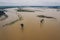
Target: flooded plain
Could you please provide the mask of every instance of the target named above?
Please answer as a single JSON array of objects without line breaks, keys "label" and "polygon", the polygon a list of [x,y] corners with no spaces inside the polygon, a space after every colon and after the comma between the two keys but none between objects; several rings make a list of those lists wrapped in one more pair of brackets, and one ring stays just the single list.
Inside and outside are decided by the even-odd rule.
[{"label": "flooded plain", "polygon": [[[1,24],[0,31],[0,40],[60,40],[60,10],[59,12],[55,10],[57,9],[47,9],[43,10],[45,9],[40,9],[40,11],[30,12],[16,12],[18,11],[11,9],[7,9],[10,11],[6,12],[7,16],[8,14],[9,16],[6,20],[0,21],[0,26]],[[45,18],[37,17],[37,15],[43,15],[55,17],[57,19],[53,19]],[[10,22],[15,20],[17,20],[16,22],[12,24],[5,25],[5,24]],[[19,19],[17,15],[23,16],[22,17],[22,20],[18,20],[16,19]],[[23,29],[22,29],[20,24],[24,24],[24,25]],[[42,20],[40,19],[44,19],[43,23],[39,22]],[[1,26],[4,25],[6,26]],[[19,14],[17,14],[17,13],[18,13]]]}]

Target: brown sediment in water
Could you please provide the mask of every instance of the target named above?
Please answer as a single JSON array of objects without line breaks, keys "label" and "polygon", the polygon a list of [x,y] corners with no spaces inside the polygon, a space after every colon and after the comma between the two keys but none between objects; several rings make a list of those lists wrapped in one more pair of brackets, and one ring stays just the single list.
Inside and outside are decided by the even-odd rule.
[{"label": "brown sediment in water", "polygon": [[[60,40],[60,24],[59,23],[60,23],[60,20],[59,17],[60,17],[59,12],[55,12],[55,11],[48,12],[48,11],[42,12],[42,13],[39,12],[34,12],[34,13],[33,12],[20,12],[20,14],[22,15],[24,20],[21,21],[16,21],[16,22],[14,21],[14,22],[12,22],[13,23],[13,25],[8,25],[8,26],[5,26],[6,29],[1,29],[1,31],[0,31],[0,40]],[[36,16],[40,14],[44,14],[44,15],[50,15],[50,16],[53,16],[56,17],[58,21],[56,21],[51,19],[44,19],[44,22],[43,23],[40,23],[41,18],[38,18]],[[24,30],[22,30],[20,25],[22,23],[24,24]],[[49,14],[48,13],[49,13]],[[14,22],[15,22],[15,23]],[[22,31],[23,31],[23,32]]]}]

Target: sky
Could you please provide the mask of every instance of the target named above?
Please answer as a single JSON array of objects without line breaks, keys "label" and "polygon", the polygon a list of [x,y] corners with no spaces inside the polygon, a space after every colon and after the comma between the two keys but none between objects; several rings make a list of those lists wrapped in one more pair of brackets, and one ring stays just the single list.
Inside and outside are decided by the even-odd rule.
[{"label": "sky", "polygon": [[60,0],[0,0],[0,6],[60,6]]}]

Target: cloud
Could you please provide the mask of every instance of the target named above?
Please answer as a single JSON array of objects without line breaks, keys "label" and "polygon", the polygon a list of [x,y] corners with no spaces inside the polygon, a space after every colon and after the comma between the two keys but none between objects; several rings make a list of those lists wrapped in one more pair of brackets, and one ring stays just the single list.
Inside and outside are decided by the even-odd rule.
[{"label": "cloud", "polygon": [[33,5],[44,6],[53,5],[51,6],[56,5],[60,6],[60,0],[0,0],[0,6],[3,5],[20,5],[18,6],[27,5],[25,6]]}]

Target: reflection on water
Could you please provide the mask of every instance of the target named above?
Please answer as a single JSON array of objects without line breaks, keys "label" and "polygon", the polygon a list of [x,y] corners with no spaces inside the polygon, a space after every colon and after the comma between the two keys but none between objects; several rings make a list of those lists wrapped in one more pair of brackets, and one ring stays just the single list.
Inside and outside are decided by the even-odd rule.
[{"label": "reflection on water", "polygon": [[7,17],[8,19],[8,16],[5,12],[0,10],[0,21],[2,21],[6,19]]},{"label": "reflection on water", "polygon": [[24,32],[24,28],[21,28],[21,31]]},{"label": "reflection on water", "polygon": [[0,18],[0,21],[2,21],[8,18],[9,17],[5,14],[6,15],[2,15]]},{"label": "reflection on water", "polygon": [[[11,25],[18,21],[22,21],[23,19],[22,15],[18,13],[17,12],[18,16],[17,14],[18,17],[19,18],[9,23],[4,24],[3,27],[8,26],[6,25]],[[5,18],[0,19],[3,20],[7,18],[9,16],[5,14],[5,16],[4,14]]]},{"label": "reflection on water", "polygon": [[[60,40],[60,18],[59,17],[60,17],[60,12],[56,12],[56,11],[47,11],[46,10],[44,12],[17,12],[18,14],[15,14],[16,12],[15,11],[13,11],[13,9],[9,9],[12,10],[13,12],[10,11],[10,12],[7,12],[8,15],[9,16],[9,19],[7,19],[7,21],[5,20],[4,21],[0,21],[0,25],[2,25],[2,24],[6,24],[6,26],[3,29],[0,28],[0,40]],[[55,17],[57,20],[56,22],[55,19],[48,19],[48,18],[38,18],[38,17],[36,17],[37,15],[46,15],[47,16]],[[8,24],[8,27],[6,23],[10,23]],[[21,19],[24,19],[24,20],[21,20]],[[13,14],[12,14],[13,13]],[[10,16],[9,15],[10,15]],[[17,16],[18,15],[18,16]],[[21,17],[21,18],[20,18]],[[17,19],[18,19],[18,20]],[[20,19],[20,20],[19,20]],[[43,20],[44,19],[44,20]],[[13,21],[12,20],[13,20]],[[15,20],[15,21],[14,21]]]}]

